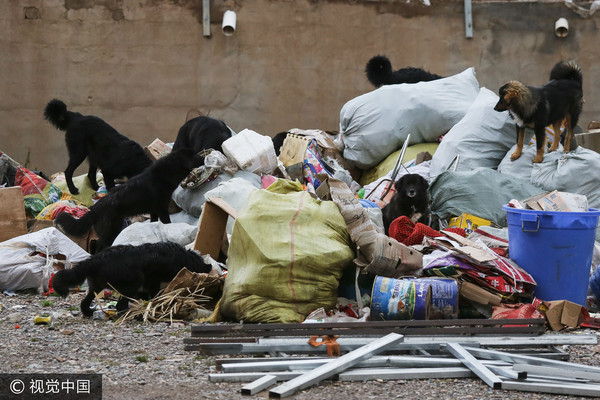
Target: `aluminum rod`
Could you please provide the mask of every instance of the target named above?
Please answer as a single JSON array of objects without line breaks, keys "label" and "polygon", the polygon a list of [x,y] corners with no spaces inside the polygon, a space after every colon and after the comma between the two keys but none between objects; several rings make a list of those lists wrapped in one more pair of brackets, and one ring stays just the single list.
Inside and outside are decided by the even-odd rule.
[{"label": "aluminum rod", "polygon": [[598,397],[600,393],[600,385],[575,384],[561,383],[536,383],[525,381],[503,381],[501,387],[502,389],[509,390],[517,390],[521,391],[545,393],[579,396],[585,396]]},{"label": "aluminum rod", "polygon": [[283,384],[269,391],[269,396],[277,398],[285,398],[304,388],[309,387],[323,380],[347,369],[403,340],[403,336],[395,333],[391,333],[358,349],[329,362]]},{"label": "aluminum rod", "polygon": [[479,348],[465,347],[466,350],[474,356],[478,358],[502,360],[508,362],[518,364],[524,364],[544,366],[552,366],[569,370],[585,371],[595,373],[600,373],[600,367],[593,366],[568,362],[563,361],[524,355],[519,355],[511,353]]},{"label": "aluminum rod", "polygon": [[[221,364],[221,370],[226,373],[262,371],[266,372],[277,371],[292,371],[313,369],[331,361],[331,358],[315,358],[313,359],[269,361],[257,361],[241,363]],[[452,358],[413,356],[377,356],[363,361],[356,366],[362,368],[398,367],[409,367],[413,368],[430,367],[459,367],[463,365],[460,361]]]},{"label": "aluminum rod", "polygon": [[273,372],[269,373],[263,372],[255,372],[233,373],[224,373],[208,374],[208,380],[212,382],[252,382],[266,375],[271,375],[276,376],[278,381],[285,381],[302,375],[302,372],[298,371],[283,371],[281,372]]},{"label": "aluminum rod", "polygon": [[269,374],[262,377],[256,380],[251,383],[246,385],[241,388],[241,395],[253,395],[273,385],[278,381],[278,376]]},{"label": "aluminum rod", "polygon": [[600,372],[590,372],[578,370],[572,370],[562,367],[532,365],[526,364],[513,364],[513,370],[518,371],[522,371],[541,376],[552,377],[567,378],[584,379],[597,382],[600,382]]},{"label": "aluminum rod", "polygon": [[472,371],[465,367],[448,367],[446,368],[400,368],[360,369],[353,369],[339,374],[337,378],[341,381],[360,381],[375,380],[379,379],[384,380],[426,379],[437,378],[443,379],[454,378],[468,378],[475,377]]},{"label": "aluminum rod", "polygon": [[517,371],[513,370],[508,367],[504,366],[490,365],[483,362],[487,367],[490,371],[499,376],[510,379],[518,380],[522,380],[528,378],[528,373],[523,371]]},{"label": "aluminum rod", "polygon": [[489,386],[494,389],[499,389],[502,382],[500,378],[481,362],[478,360],[460,345],[457,343],[448,343],[445,348],[458,359]]}]

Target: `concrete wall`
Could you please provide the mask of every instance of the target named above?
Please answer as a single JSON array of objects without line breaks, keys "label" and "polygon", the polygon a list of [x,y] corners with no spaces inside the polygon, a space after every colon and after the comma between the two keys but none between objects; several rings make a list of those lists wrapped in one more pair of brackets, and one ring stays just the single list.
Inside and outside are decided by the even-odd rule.
[{"label": "concrete wall", "polygon": [[[211,37],[203,37],[202,0],[0,0],[0,89],[0,149],[21,163],[50,174],[64,169],[67,162],[63,135],[42,119],[43,108],[52,97],[62,99],[73,111],[100,116],[124,134],[146,146],[155,138],[172,142],[190,107],[223,120],[237,132],[247,127],[267,135],[294,128],[338,130],[339,112],[345,102],[372,89],[363,72],[367,60],[377,54],[387,54],[395,67],[418,66],[448,76],[474,66],[480,84],[494,91],[506,81],[514,78],[534,85],[546,83],[551,66],[560,59],[575,58],[583,69],[585,103],[579,126],[586,127],[591,120],[600,119],[600,71],[599,14],[585,19],[566,7],[562,1],[514,2],[473,1],[473,39],[465,38],[464,0],[445,1],[391,0],[211,0]],[[233,9],[237,14],[237,28],[234,36],[224,36],[220,30],[224,10]],[[554,21],[563,15],[570,21],[570,35],[561,39],[554,35]],[[588,9],[590,2],[576,1]]]}]

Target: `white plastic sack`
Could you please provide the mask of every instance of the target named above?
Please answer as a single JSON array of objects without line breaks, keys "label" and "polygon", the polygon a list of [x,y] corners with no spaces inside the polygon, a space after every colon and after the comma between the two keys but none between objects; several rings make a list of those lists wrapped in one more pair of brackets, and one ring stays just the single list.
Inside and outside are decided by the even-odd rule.
[{"label": "white plastic sack", "polygon": [[596,173],[600,170],[600,154],[592,150],[579,146],[575,150],[565,154],[561,144],[556,152],[545,153],[543,162],[533,164],[532,160],[535,156],[536,144],[524,147],[521,157],[514,161],[510,161],[510,156],[514,150],[514,145],[499,166],[498,172],[528,180],[533,184],[547,191],[555,190],[585,195],[591,208],[600,208],[600,174]]},{"label": "white plastic sack", "polygon": [[344,148],[343,157],[360,169],[367,169],[376,165],[393,152],[400,148],[408,135],[411,135],[411,144],[434,141],[462,119],[479,92],[479,85],[473,68],[469,68],[462,72],[443,79],[413,84],[386,85],[348,101],[342,108],[340,114],[340,131],[343,135]]},{"label": "white plastic sack", "polygon": [[50,227],[18,237],[0,243],[0,291],[8,290],[15,291],[29,289],[37,289],[41,292],[48,290],[48,281],[53,271],[53,264],[60,261],[54,257],[59,254],[66,256],[65,267],[70,267],[70,264],[78,262],[88,258],[89,254],[74,242],[54,227]]},{"label": "white plastic sack", "polygon": [[198,218],[201,214],[205,199],[205,193],[217,187],[219,183],[229,180],[232,176],[227,173],[220,173],[214,180],[207,182],[196,188],[191,189],[187,188],[185,189],[180,186],[176,188],[172,195],[173,201],[183,210],[187,213]]},{"label": "white plastic sack", "polygon": [[508,151],[516,142],[516,124],[510,117],[508,112],[498,112],[493,109],[499,98],[495,93],[482,86],[477,97],[463,118],[445,135],[432,158],[430,174],[433,178],[440,174],[451,166],[454,159],[458,156],[456,171],[469,170],[479,167],[485,167],[496,169]]},{"label": "white plastic sack", "polygon": [[[219,197],[226,201],[230,205],[239,212],[241,211],[246,204],[251,193],[256,190],[261,188],[261,177],[256,174],[248,172],[240,171],[231,179],[221,183],[215,188],[205,193],[205,197]],[[226,228],[227,233],[231,234],[233,230],[234,220],[229,216]]]},{"label": "white plastic sack", "polygon": [[174,223],[164,224],[160,221],[152,222],[149,221],[145,222],[137,222],[130,225],[121,231],[111,246],[122,245],[132,245],[136,246],[146,243],[151,243],[164,242],[168,241],[177,243],[183,246],[187,246],[194,241],[198,230],[198,225],[193,226],[186,223]]}]

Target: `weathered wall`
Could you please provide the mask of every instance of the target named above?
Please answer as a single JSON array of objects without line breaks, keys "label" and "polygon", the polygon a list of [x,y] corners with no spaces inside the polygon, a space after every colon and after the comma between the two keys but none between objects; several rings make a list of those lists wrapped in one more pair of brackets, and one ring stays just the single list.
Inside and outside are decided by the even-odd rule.
[{"label": "weathered wall", "polygon": [[[448,76],[473,66],[481,85],[494,91],[509,78],[533,84],[545,84],[552,64],[563,58],[575,58],[583,69],[586,104],[579,124],[585,128],[590,120],[600,119],[600,94],[597,90],[600,77],[600,48],[598,40],[600,13],[589,18],[580,17],[561,2],[497,2],[473,0],[474,38],[465,38],[463,0],[434,1],[428,6],[417,0],[211,0],[211,38],[202,35],[202,0],[6,0],[0,2],[0,86],[2,93],[0,100],[0,149],[18,161],[50,174],[65,169],[67,156],[62,135],[42,119],[43,108],[51,98],[63,99],[72,110],[100,116],[124,134],[145,145],[157,137],[166,142],[173,141],[190,107],[222,119],[236,131],[249,128],[268,135],[292,128],[338,130],[339,112],[345,102],[372,89],[364,76],[364,65],[374,54],[387,54],[395,67],[418,66]],[[237,30],[228,38],[221,33],[222,14],[228,8],[237,12]],[[554,21],[563,15],[570,21],[570,35],[561,39],[554,36]],[[585,8],[591,2],[576,2]]]}]

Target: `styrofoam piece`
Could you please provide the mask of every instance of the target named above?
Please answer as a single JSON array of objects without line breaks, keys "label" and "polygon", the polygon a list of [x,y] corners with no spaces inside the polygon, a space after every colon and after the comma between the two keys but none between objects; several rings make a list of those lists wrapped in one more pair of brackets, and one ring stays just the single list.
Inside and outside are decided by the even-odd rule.
[{"label": "styrofoam piece", "polygon": [[272,140],[269,136],[266,136],[249,129],[244,129],[237,134],[226,140],[222,145],[223,152],[230,160],[234,161],[241,170],[252,172],[259,174],[263,173],[268,174],[272,173],[277,166],[277,159]]}]

